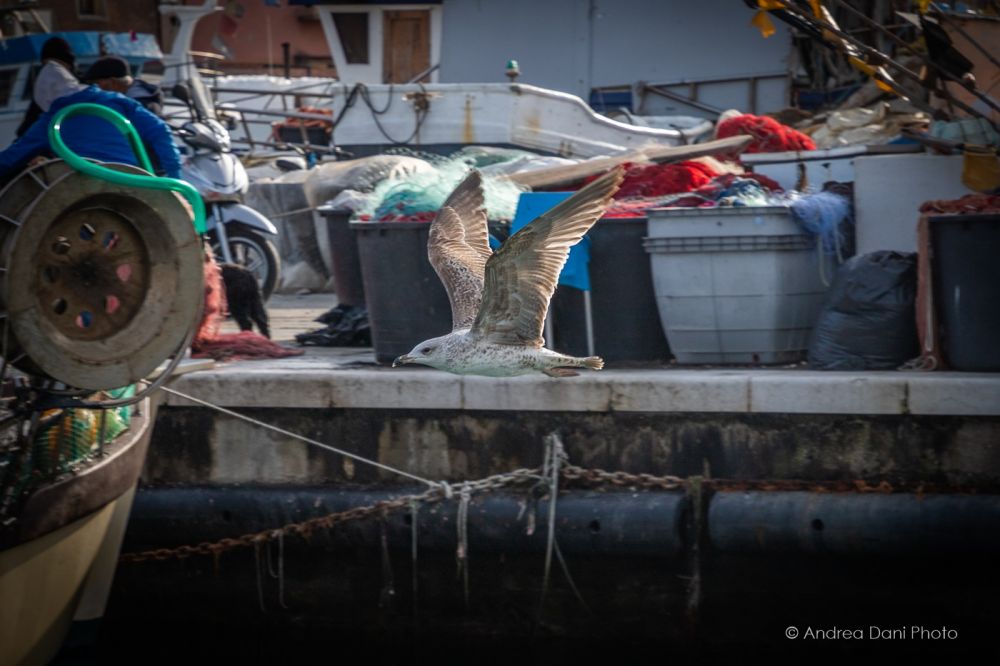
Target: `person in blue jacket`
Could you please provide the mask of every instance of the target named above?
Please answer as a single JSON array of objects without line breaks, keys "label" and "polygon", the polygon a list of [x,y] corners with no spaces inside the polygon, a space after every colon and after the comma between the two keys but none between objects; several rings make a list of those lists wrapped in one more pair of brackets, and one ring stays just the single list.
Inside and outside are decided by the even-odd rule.
[{"label": "person in blue jacket", "polygon": [[[96,61],[90,68],[84,78],[97,84],[56,99],[21,138],[0,153],[0,182],[7,181],[37,157],[54,157],[48,138],[48,131],[51,120],[62,108],[79,103],[94,103],[109,107],[120,113],[132,123],[144,143],[153,153],[151,157],[169,177],[178,178],[180,174],[180,159],[169,129],[165,122],[146,109],[138,102],[114,90],[128,90],[131,80],[127,63],[120,58],[111,56]],[[138,161],[126,137],[108,122],[98,117],[80,114],[64,120],[61,134],[66,145],[79,155],[101,161],[138,165]]]}]

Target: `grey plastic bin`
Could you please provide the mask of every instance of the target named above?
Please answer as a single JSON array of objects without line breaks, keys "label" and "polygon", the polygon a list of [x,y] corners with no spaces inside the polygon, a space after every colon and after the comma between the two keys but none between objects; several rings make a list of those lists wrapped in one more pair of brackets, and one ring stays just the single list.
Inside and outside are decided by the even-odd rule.
[{"label": "grey plastic bin", "polygon": [[648,235],[643,244],[650,255],[654,289],[661,321],[671,350],[680,364],[773,364],[797,362],[803,358],[827,289],[822,282],[816,240],[797,225],[785,206],[719,208],[659,208],[648,210]]}]

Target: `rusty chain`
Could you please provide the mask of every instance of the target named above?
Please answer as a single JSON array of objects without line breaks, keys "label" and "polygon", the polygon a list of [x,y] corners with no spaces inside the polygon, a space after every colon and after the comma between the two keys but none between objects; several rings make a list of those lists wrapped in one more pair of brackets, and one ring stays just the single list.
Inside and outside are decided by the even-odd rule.
[{"label": "rusty chain", "polygon": [[[135,563],[181,559],[200,555],[218,558],[223,552],[259,545],[282,536],[293,535],[309,538],[316,530],[328,530],[343,524],[411,507],[412,502],[436,503],[451,498],[452,490],[448,483],[421,493],[403,496],[310,519],[276,528],[210,542],[121,554],[120,563]],[[874,483],[861,480],[831,481],[785,480],[744,480],[700,478],[701,488],[723,492],[746,491],[771,491],[889,493],[906,491],[920,493],[956,489],[938,485],[922,483],[912,487],[894,486],[885,481]],[[569,465],[561,468],[559,476],[570,484],[579,483],[590,486],[605,486],[674,491],[688,490],[692,483],[692,479],[668,475],[660,476],[644,473],[612,472]],[[542,469],[517,469],[475,481],[454,483],[456,489],[466,487],[471,493],[492,491],[541,479]]]},{"label": "rusty chain", "polygon": [[636,487],[665,490],[677,490],[686,488],[687,480],[674,476],[656,476],[646,473],[633,474],[621,471],[611,472],[600,469],[587,469],[577,466],[565,466],[561,471],[561,476],[569,481],[578,481],[594,485],[608,484],[620,487]]},{"label": "rusty chain", "polygon": [[[217,559],[224,552],[240,548],[250,547],[271,541],[281,535],[296,535],[308,538],[317,530],[328,530],[338,525],[397,510],[409,508],[411,502],[437,503],[452,496],[451,487],[446,483],[440,488],[434,488],[418,494],[413,494],[377,502],[368,506],[356,507],[276,528],[210,542],[122,554],[118,560],[122,563],[138,563],[153,560],[185,559],[197,555],[210,555]],[[454,485],[466,487],[472,492],[487,492],[527,481],[538,480],[541,469],[519,469],[512,472],[490,476],[480,480]]]}]

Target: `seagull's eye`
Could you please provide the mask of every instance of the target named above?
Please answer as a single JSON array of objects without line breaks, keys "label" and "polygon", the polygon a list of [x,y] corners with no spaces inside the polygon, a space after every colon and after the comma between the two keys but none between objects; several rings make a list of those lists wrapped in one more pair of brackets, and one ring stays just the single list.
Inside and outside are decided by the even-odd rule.
[{"label": "seagull's eye", "polygon": [[427,346],[429,347],[425,347],[420,350],[421,354],[428,354],[432,351],[433,347]]}]

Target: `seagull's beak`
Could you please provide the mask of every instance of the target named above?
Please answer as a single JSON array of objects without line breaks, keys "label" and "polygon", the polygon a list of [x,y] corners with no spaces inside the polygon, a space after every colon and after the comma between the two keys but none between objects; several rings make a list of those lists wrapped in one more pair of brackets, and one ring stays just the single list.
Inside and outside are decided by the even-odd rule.
[{"label": "seagull's beak", "polygon": [[392,363],[392,367],[396,367],[402,365],[410,363],[413,361],[413,358],[406,354],[405,354],[396,358]]}]

